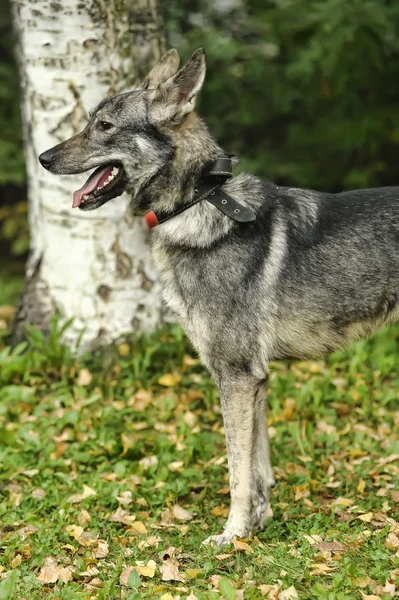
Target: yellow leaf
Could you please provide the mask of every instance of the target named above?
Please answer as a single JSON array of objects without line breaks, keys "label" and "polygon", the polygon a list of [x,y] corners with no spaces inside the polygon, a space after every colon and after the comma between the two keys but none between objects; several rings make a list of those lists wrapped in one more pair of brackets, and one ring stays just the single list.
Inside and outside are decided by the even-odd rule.
[{"label": "yellow leaf", "polygon": [[14,569],[20,565],[22,561],[22,557],[21,554],[18,554],[11,560],[10,565],[11,566],[13,570]]},{"label": "yellow leaf", "polygon": [[234,539],[233,543],[235,550],[249,552],[253,554],[255,552],[254,551],[249,544],[239,539]]},{"label": "yellow leaf", "polygon": [[360,479],[357,487],[357,491],[360,493],[363,493],[365,489],[366,482],[362,479]]},{"label": "yellow leaf", "polygon": [[149,560],[146,566],[142,565],[142,566],[139,565],[135,567],[136,570],[139,575],[145,577],[150,577],[150,578],[154,577],[156,570],[156,564],[154,560]]},{"label": "yellow leaf", "polygon": [[175,472],[181,470],[181,467],[183,467],[184,463],[183,461],[176,461],[169,463],[168,467],[170,471]]},{"label": "yellow leaf", "polygon": [[138,521],[134,521],[130,526],[129,531],[139,534],[147,534],[147,530],[145,526],[142,522]]},{"label": "yellow leaf", "polygon": [[374,580],[370,578],[370,577],[366,575],[366,576],[354,578],[352,581],[353,585],[357,586],[361,588],[365,588],[375,582],[374,581]]},{"label": "yellow leaf", "polygon": [[185,573],[188,577],[190,579],[194,579],[199,575],[202,573],[202,569],[186,569]]},{"label": "yellow leaf", "polygon": [[229,513],[229,509],[227,506],[219,505],[221,506],[216,506],[212,508],[210,512],[211,514],[212,515],[216,517],[221,517],[219,516],[227,517]]},{"label": "yellow leaf", "polygon": [[164,594],[163,593],[160,597],[160,600],[174,600],[174,598],[172,594],[168,592]]},{"label": "yellow leaf", "polygon": [[70,525],[65,528],[65,529],[70,535],[72,537],[77,540],[82,536],[83,532],[84,531],[82,526]]},{"label": "yellow leaf", "polygon": [[343,505],[341,506],[349,507],[352,503],[353,505],[353,500],[352,500],[348,498],[340,497],[336,499],[330,504],[333,506],[338,506]]},{"label": "yellow leaf", "polygon": [[135,438],[133,434],[123,433],[121,435],[121,441],[123,449],[123,450],[121,454],[122,457],[126,455],[130,449],[134,448],[135,444]]},{"label": "yellow leaf", "polygon": [[333,567],[331,567],[323,563],[313,563],[311,566],[310,574],[311,576],[327,574],[333,571]]},{"label": "yellow leaf", "polygon": [[374,514],[373,512],[369,512],[362,515],[359,515],[357,518],[362,521],[365,522],[369,523],[372,521]]},{"label": "yellow leaf", "polygon": [[163,375],[158,379],[158,383],[163,386],[168,387],[173,387],[177,384],[177,380],[175,376],[171,373],[168,373]]},{"label": "yellow leaf", "polygon": [[67,502],[73,504],[79,503],[83,500],[91,496],[93,496],[97,494],[95,490],[84,484],[83,485],[83,492],[80,494],[75,494],[71,496],[67,499]]},{"label": "yellow leaf", "polygon": [[130,351],[130,348],[128,344],[127,343],[123,343],[119,345],[118,348],[120,355],[125,357],[129,355]]},{"label": "yellow leaf", "polygon": [[85,368],[81,370],[77,379],[77,384],[81,386],[87,386],[91,383],[92,379],[92,374]]}]

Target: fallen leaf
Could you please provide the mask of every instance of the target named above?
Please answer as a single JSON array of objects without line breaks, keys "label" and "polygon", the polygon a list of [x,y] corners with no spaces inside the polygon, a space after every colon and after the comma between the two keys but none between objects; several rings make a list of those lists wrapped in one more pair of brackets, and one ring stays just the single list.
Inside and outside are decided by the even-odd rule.
[{"label": "fallen leaf", "polygon": [[122,449],[121,457],[122,457],[126,456],[129,451],[129,450],[134,448],[136,439],[134,435],[123,432],[122,434],[121,432],[121,440],[123,451]]},{"label": "fallen leaf", "polygon": [[162,581],[179,581],[183,582],[184,578],[182,576],[179,572],[178,562],[171,558],[167,558],[160,567],[160,571],[162,576]]},{"label": "fallen leaf", "polygon": [[370,523],[372,520],[374,516],[374,514],[373,512],[369,512],[362,515],[359,515],[357,518],[362,521],[365,522]]},{"label": "fallen leaf", "polygon": [[281,581],[279,580],[278,579],[279,583],[271,585],[265,584],[261,584],[258,588],[263,596],[265,596],[270,600],[278,600],[278,595],[280,591],[281,587]]},{"label": "fallen leaf", "polygon": [[198,597],[192,592],[191,591],[189,595],[188,595],[186,600],[198,600]]},{"label": "fallen leaf", "polygon": [[282,591],[278,594],[278,600],[284,600],[297,599],[298,595],[297,591],[293,585],[288,588]]},{"label": "fallen leaf", "polygon": [[352,581],[353,585],[357,586],[361,588],[365,588],[374,583],[374,580],[369,577],[370,576],[365,575],[365,576],[354,578]]},{"label": "fallen leaf", "polygon": [[70,535],[72,537],[77,540],[82,536],[83,532],[84,531],[82,526],[73,525],[69,525],[65,529]]},{"label": "fallen leaf", "polygon": [[130,352],[130,348],[128,344],[126,343],[122,343],[118,345],[119,354],[124,357],[128,356]]},{"label": "fallen leaf", "polygon": [[21,554],[18,554],[11,560],[10,565],[12,569],[14,569],[18,567],[21,563],[22,562],[22,558]]},{"label": "fallen leaf", "polygon": [[311,567],[310,574],[311,576],[327,574],[334,570],[333,567],[327,565],[323,563],[314,563],[309,566]]},{"label": "fallen leaf", "polygon": [[117,507],[119,508],[109,517],[109,521],[114,522],[120,522],[126,525],[130,525],[136,520],[136,516],[134,515],[130,515],[129,512],[121,507]]},{"label": "fallen leaf", "polygon": [[134,569],[134,567],[127,567],[126,569],[125,567],[121,573],[119,580],[121,584],[121,585],[128,586],[128,580],[130,575]]},{"label": "fallen leaf", "polygon": [[32,498],[36,499],[37,500],[42,500],[45,498],[46,494],[45,490],[44,490],[41,488],[36,488],[32,490]]},{"label": "fallen leaf", "polygon": [[60,580],[65,584],[72,580],[73,576],[73,571],[72,567],[68,566],[69,567],[60,567],[58,573],[58,580]]},{"label": "fallen leaf", "polygon": [[163,375],[158,379],[158,383],[163,386],[168,387],[174,387],[178,382],[175,376],[176,375],[170,374],[172,373],[168,373]]},{"label": "fallen leaf", "polygon": [[388,549],[393,550],[397,550],[399,547],[399,539],[397,535],[392,532],[387,535],[387,536],[385,540],[385,545]]},{"label": "fallen leaf", "polygon": [[253,554],[255,552],[254,551],[249,544],[239,539],[234,539],[233,541],[234,549],[238,551],[242,551],[249,552]]},{"label": "fallen leaf", "polygon": [[33,469],[29,470],[26,470],[22,471],[22,474],[30,478],[31,478],[40,472],[39,469]]},{"label": "fallen leaf", "polygon": [[51,557],[46,557],[43,565],[37,577],[40,582],[44,584],[55,583],[58,579],[59,573],[59,569],[56,561]]},{"label": "fallen leaf", "polygon": [[341,505],[347,507],[351,506],[353,504],[353,500],[348,498],[340,497],[336,499],[331,503],[331,506],[339,506]]},{"label": "fallen leaf", "polygon": [[109,551],[108,543],[106,541],[102,540],[98,540],[97,544],[98,544],[96,548],[92,551],[92,558],[98,558],[96,559],[104,558],[108,555]]},{"label": "fallen leaf", "polygon": [[192,519],[193,518],[191,514],[185,509],[179,505],[177,504],[173,506],[172,511],[173,516],[177,519],[183,521],[188,521]]},{"label": "fallen leaf", "polygon": [[143,534],[141,535],[147,534],[147,530],[145,526],[142,522],[138,521],[134,521],[129,528],[129,531],[134,532],[132,533]]},{"label": "fallen leaf", "polygon": [[88,386],[91,382],[93,377],[89,370],[85,368],[81,370],[77,379],[77,384],[81,386]]},{"label": "fallen leaf", "polygon": [[155,536],[151,536],[146,540],[141,540],[138,545],[138,548],[141,549],[148,547],[153,547],[157,548],[159,544],[160,541],[162,541],[160,537]]},{"label": "fallen leaf", "polygon": [[179,471],[182,467],[183,467],[184,463],[183,461],[175,461],[170,463],[169,462],[168,469],[173,472]]},{"label": "fallen leaf", "polygon": [[146,577],[150,577],[150,578],[154,577],[156,570],[156,564],[154,560],[149,560],[147,564],[148,565],[137,565],[135,568],[137,572],[140,576]]},{"label": "fallen leaf", "polygon": [[322,542],[323,541],[320,535],[316,534],[310,535],[305,534],[304,537],[308,542],[311,545],[315,545]]},{"label": "fallen leaf", "polygon": [[344,545],[337,542],[321,542],[315,545],[315,547],[321,552],[340,552],[345,549]]},{"label": "fallen leaf", "polygon": [[227,506],[221,505],[220,506],[216,506],[211,509],[210,514],[216,517],[227,517],[229,513],[229,509]]},{"label": "fallen leaf", "polygon": [[91,496],[93,496],[97,494],[95,490],[84,484],[83,485],[83,491],[81,494],[77,494],[70,496],[67,500],[68,503],[74,504],[79,503],[83,500]]},{"label": "fallen leaf", "polygon": [[81,525],[82,526],[90,522],[91,518],[91,517],[87,510],[83,509],[82,509],[78,515],[77,520],[80,526]]},{"label": "fallen leaf", "polygon": [[149,469],[150,467],[158,464],[158,460],[157,456],[153,455],[155,456],[146,457],[142,458],[139,462],[140,465],[145,469]]},{"label": "fallen leaf", "polygon": [[196,569],[192,568],[194,569],[186,569],[185,573],[189,578],[190,579],[194,579],[203,572],[202,569]]}]

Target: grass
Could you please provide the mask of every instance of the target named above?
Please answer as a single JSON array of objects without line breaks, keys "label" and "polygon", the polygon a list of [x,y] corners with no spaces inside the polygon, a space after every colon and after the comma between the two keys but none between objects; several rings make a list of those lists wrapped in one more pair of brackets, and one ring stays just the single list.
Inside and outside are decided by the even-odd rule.
[{"label": "grass", "polygon": [[272,516],[261,534],[221,550],[200,546],[202,539],[222,529],[229,503],[225,445],[217,391],[178,327],[139,340],[130,340],[96,356],[86,355],[76,360],[60,342],[60,333],[55,320],[50,340],[46,343],[38,332],[31,330],[29,344],[12,349],[0,343],[0,572],[0,600],[157,598],[189,600],[287,598],[332,600],[389,598],[398,593],[399,573],[399,375],[397,367],[399,329],[384,330],[371,341],[360,342],[324,361],[273,364],[268,400],[272,453],[277,483],[271,498]]}]

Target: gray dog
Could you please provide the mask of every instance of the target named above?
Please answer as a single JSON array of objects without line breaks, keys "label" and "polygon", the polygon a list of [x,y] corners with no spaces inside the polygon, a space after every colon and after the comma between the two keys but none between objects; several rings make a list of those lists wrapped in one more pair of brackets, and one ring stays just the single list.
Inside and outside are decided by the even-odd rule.
[{"label": "gray dog", "polygon": [[205,541],[223,545],[264,527],[270,487],[274,486],[265,416],[264,393],[270,360],[317,357],[341,347],[398,318],[399,266],[399,188],[361,190],[333,195],[309,190],[280,187],[248,174],[231,177],[231,163],[194,110],[195,101],[205,79],[205,53],[199,49],[180,70],[178,52],[170,50],[136,90],[101,101],[82,132],[40,155],[40,163],[55,174],[73,174],[96,168],[83,187],[74,193],[73,206],[85,210],[95,209],[129,189],[133,214],[145,214],[151,227],[153,256],[163,280],[165,300],[175,313],[219,387],[227,443],[232,507],[224,532]]}]

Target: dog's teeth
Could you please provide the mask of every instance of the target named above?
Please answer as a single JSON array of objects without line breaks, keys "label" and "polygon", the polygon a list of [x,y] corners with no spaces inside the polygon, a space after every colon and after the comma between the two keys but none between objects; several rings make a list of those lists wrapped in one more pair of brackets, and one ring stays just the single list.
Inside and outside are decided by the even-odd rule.
[{"label": "dog's teeth", "polygon": [[112,171],[112,175],[114,176],[118,173],[119,169],[118,167],[113,167]]},{"label": "dog's teeth", "polygon": [[83,195],[82,199],[85,200],[89,199],[88,198],[88,195],[86,194],[84,195]]}]

